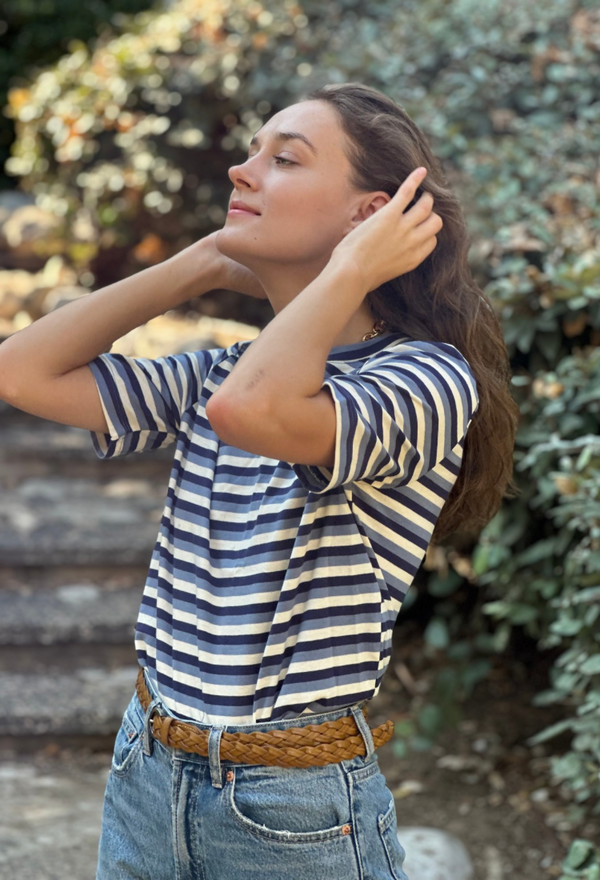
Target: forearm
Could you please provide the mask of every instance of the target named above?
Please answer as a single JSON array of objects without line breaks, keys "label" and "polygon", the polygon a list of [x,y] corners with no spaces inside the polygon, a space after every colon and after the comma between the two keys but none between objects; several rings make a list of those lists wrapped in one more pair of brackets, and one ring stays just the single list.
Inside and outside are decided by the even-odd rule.
[{"label": "forearm", "polygon": [[299,402],[316,395],[322,387],[328,354],[335,340],[364,300],[366,293],[362,279],[351,265],[340,261],[328,263],[319,275],[281,311],[273,318],[246,350],[243,356],[212,397],[232,401],[250,411],[261,409],[290,410]]},{"label": "forearm", "polygon": [[5,340],[0,347],[0,384],[4,375],[12,374],[12,382],[34,382],[38,378],[57,377],[88,363],[128,332],[176,306],[215,287],[214,264],[208,248],[204,252],[200,241],[166,261],[92,293],[57,309]]}]

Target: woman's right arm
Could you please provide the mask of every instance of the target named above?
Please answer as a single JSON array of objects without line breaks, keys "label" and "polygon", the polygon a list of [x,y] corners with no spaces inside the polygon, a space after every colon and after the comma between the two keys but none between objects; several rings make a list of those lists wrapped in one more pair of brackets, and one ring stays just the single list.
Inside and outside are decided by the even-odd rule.
[{"label": "woman's right arm", "polygon": [[108,431],[95,380],[88,363],[102,353],[108,351],[114,342],[133,329],[177,306],[220,285],[219,268],[220,256],[208,236],[161,263],[58,308],[10,337],[0,345],[0,398],[19,409],[58,422],[95,431]]}]

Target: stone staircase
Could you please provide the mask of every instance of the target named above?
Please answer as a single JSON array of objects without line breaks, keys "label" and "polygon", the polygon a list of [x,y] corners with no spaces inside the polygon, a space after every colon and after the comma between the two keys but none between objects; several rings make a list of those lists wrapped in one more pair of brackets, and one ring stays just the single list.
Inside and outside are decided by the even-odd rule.
[{"label": "stone staircase", "polygon": [[55,741],[62,746],[111,750],[121,718],[135,687],[137,659],[133,643],[135,623],[166,494],[174,447],[103,461],[94,454],[90,432],[34,417],[0,401],[0,699],[5,720],[0,734],[0,750],[33,751]]},{"label": "stone staircase", "polygon": [[[138,665],[133,643],[135,623],[167,489],[174,447],[103,461],[96,457],[89,432],[31,416],[0,401],[0,703],[4,712],[0,738],[0,770],[0,802],[9,807],[0,821],[0,880],[18,877],[24,880],[91,880],[94,874],[107,766],[99,768],[93,757],[77,760],[80,750],[110,753],[125,709],[133,693]],[[412,880],[473,880],[473,868],[463,843],[445,831],[420,826],[397,829],[408,856],[405,867]],[[44,755],[66,750],[68,757],[45,770],[30,764],[26,754]]]}]

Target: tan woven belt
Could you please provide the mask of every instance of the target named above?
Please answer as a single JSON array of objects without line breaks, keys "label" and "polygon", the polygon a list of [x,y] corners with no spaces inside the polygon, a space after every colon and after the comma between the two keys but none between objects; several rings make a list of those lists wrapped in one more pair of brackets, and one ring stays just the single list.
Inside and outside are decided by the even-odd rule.
[{"label": "tan woven belt", "polygon": [[[332,721],[266,732],[258,731],[254,733],[231,733],[223,731],[220,742],[220,759],[240,763],[294,767],[322,766],[366,754],[365,742],[352,715]],[[154,714],[151,719],[152,733],[155,739],[169,747],[208,756],[208,741],[209,731],[171,717]],[[387,743],[394,734],[394,721],[388,720],[371,731],[375,748]],[[146,684],[142,667],[139,668],[135,690],[145,713],[152,698]],[[363,716],[367,718],[367,705],[362,708]]]}]

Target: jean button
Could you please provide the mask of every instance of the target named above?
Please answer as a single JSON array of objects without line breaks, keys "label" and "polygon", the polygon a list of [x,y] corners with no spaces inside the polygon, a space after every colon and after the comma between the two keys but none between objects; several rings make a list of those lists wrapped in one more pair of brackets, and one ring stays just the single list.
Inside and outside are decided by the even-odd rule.
[{"label": "jean button", "polygon": [[229,782],[233,781],[234,777],[234,773],[232,770],[228,770],[226,776],[226,780]]}]

